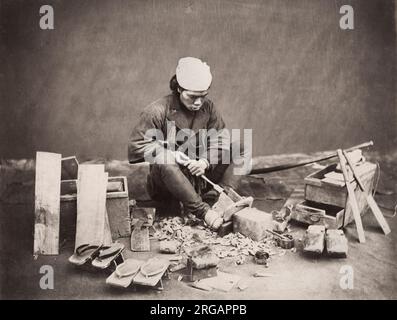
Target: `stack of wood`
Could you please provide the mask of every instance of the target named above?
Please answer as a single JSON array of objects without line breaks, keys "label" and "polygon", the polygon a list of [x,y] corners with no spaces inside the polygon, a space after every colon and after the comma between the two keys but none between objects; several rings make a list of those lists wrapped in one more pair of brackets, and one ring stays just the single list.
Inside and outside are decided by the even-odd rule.
[{"label": "stack of wood", "polygon": [[83,244],[100,245],[108,245],[121,236],[131,235],[131,222],[129,212],[127,181],[125,177],[108,177],[103,164],[79,164],[75,156],[62,158],[61,154],[42,152],[37,152],[36,159],[35,188],[35,216],[34,255],[54,255],[59,254],[59,242],[73,236],[75,248]]}]

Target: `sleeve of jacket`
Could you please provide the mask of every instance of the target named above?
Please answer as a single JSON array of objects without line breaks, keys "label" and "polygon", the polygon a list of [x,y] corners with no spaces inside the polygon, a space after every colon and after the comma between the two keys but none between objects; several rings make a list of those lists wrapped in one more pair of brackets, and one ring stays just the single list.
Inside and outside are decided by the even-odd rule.
[{"label": "sleeve of jacket", "polygon": [[161,105],[155,104],[151,104],[141,113],[137,124],[133,129],[130,135],[128,145],[128,159],[130,163],[136,163],[146,161],[152,162],[149,159],[153,158],[161,149],[165,149],[155,140],[157,139],[164,140],[161,129],[165,118],[165,108]]},{"label": "sleeve of jacket", "polygon": [[216,109],[212,101],[209,108],[210,112],[210,118],[207,127],[208,132],[207,143],[207,159],[211,165],[209,166],[222,162],[222,157],[228,157],[230,153],[230,138],[229,131],[225,127],[225,123],[220,113]]}]

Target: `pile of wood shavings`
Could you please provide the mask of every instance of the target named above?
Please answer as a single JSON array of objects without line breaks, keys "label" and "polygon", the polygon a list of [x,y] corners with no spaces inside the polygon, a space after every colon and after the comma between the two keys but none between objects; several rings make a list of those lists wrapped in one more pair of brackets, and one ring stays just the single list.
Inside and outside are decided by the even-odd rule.
[{"label": "pile of wood shavings", "polygon": [[176,240],[180,242],[181,254],[185,252],[186,249],[199,244],[208,245],[215,254],[220,258],[237,258],[236,263],[243,264],[248,256],[254,256],[258,250],[266,251],[271,256],[276,255],[281,256],[285,254],[285,250],[277,247],[271,235],[260,241],[255,241],[239,233],[230,233],[222,238],[218,236],[216,232],[212,232],[207,228],[200,226],[193,227],[186,225],[181,217],[175,217],[171,218],[164,218],[154,224],[155,233],[153,237],[159,240]]}]

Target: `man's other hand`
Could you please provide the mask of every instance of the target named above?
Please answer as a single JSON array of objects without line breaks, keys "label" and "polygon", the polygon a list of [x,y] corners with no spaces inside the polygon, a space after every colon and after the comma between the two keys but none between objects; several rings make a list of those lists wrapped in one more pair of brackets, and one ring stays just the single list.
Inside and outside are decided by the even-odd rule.
[{"label": "man's other hand", "polygon": [[204,174],[206,169],[207,169],[208,165],[206,161],[202,159],[198,160],[190,160],[186,165],[186,166],[189,170],[191,174],[196,176],[200,176]]},{"label": "man's other hand", "polygon": [[187,155],[179,151],[175,151],[174,154],[176,162],[181,165],[186,166],[191,160]]}]

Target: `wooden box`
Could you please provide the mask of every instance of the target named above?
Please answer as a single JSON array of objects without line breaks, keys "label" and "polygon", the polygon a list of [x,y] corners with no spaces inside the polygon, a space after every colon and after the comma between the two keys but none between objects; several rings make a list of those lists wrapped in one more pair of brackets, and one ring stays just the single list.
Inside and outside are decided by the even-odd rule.
[{"label": "wooden box", "polygon": [[324,204],[306,200],[294,205],[294,209],[291,212],[291,218],[297,221],[308,224],[313,225],[324,225],[326,229],[338,229],[344,226],[344,208],[327,204]]},{"label": "wooden box", "polygon": [[[131,235],[131,220],[129,212],[129,203],[127,178],[122,176],[116,177],[109,177],[108,181],[106,206],[112,237],[113,241],[114,240],[120,237],[126,237]],[[63,180],[61,183],[61,218],[60,229],[61,239],[74,239],[76,229],[77,207],[77,180]],[[120,189],[114,189],[115,183],[120,186]]]},{"label": "wooden box", "polygon": [[[322,180],[325,174],[332,171],[335,171],[337,164],[335,163],[327,167],[308,176],[304,179],[305,185],[305,199],[316,203],[330,205],[345,209],[344,219],[342,226],[346,225],[355,220],[354,219],[350,203],[348,200],[348,195],[346,186],[340,186],[329,183]],[[376,165],[370,162],[366,162],[361,165],[356,167],[358,174],[362,181],[367,192],[372,192],[373,188],[376,170]],[[361,215],[365,213],[368,206],[365,198],[365,194],[361,191],[359,187],[355,181],[351,182],[351,183],[355,191],[356,198]]]}]

